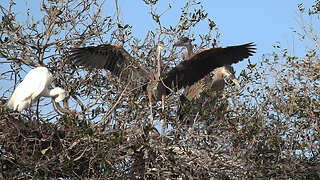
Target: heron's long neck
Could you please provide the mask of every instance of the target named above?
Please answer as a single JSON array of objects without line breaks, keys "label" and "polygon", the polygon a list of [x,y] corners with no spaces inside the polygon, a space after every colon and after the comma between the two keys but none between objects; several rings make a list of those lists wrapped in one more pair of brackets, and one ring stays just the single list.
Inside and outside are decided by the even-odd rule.
[{"label": "heron's long neck", "polygon": [[223,67],[219,67],[221,68],[217,68],[213,78],[215,80],[223,80],[223,74],[222,70],[223,72]]},{"label": "heron's long neck", "polygon": [[220,67],[219,69],[218,67],[214,75],[213,80],[211,87],[211,90],[215,91],[219,91],[223,90],[225,83],[224,84],[223,73],[223,67]]},{"label": "heron's long neck", "polygon": [[47,88],[46,93],[48,94],[43,94],[43,96],[50,97],[56,97],[55,100],[55,102],[59,102],[63,100],[68,96],[65,90],[59,87],[56,87],[56,88],[49,90]]},{"label": "heron's long neck", "polygon": [[187,58],[191,58],[189,57],[193,56],[193,47],[191,43],[190,43],[186,46],[184,47],[186,47],[187,57]]},{"label": "heron's long neck", "polygon": [[157,68],[158,72],[157,73],[156,80],[159,81],[160,80],[161,72],[161,50],[162,49],[158,48],[157,53]]}]

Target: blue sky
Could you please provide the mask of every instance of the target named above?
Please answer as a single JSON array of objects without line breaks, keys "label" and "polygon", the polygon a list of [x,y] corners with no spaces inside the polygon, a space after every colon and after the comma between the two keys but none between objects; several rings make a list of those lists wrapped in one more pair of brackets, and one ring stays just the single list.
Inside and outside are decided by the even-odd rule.
[{"label": "blue sky", "polygon": [[[261,58],[263,54],[272,53],[274,50],[273,45],[279,42],[286,47],[293,41],[298,42],[298,37],[293,36],[292,30],[301,30],[296,20],[298,11],[298,5],[302,2],[297,0],[245,0],[206,0],[201,3],[208,14],[208,18],[214,21],[219,28],[221,45],[223,46],[236,45],[249,42],[254,42],[257,46],[257,52],[253,58],[251,58],[252,62],[258,62]],[[154,30],[156,25],[149,14],[150,8],[142,1],[137,1],[119,0],[118,3],[122,13],[124,22],[128,24],[132,25],[133,35],[143,39],[149,30]],[[165,26],[173,26],[178,22],[180,9],[184,6],[186,1],[159,0],[156,6],[157,12],[162,12],[171,4],[172,8],[160,19]],[[207,21],[202,22],[192,31],[195,35],[207,32],[208,28]],[[115,5],[113,0],[106,0],[104,13],[108,14],[114,12]],[[290,55],[302,56],[305,54],[302,44],[296,43],[295,54]],[[234,66],[238,73],[245,68],[247,61],[244,61]],[[313,0],[302,1],[305,8],[310,8],[314,4]]]},{"label": "blue sky", "polygon": [[[286,41],[285,36],[292,39],[292,28],[296,30],[299,29],[296,19],[298,10],[297,5],[302,1],[294,0],[243,0],[206,0],[201,2],[208,14],[208,18],[216,22],[219,28],[221,36],[221,45],[226,46],[239,44],[249,42],[255,42],[259,48],[256,56],[260,56],[264,53],[271,53],[273,50],[272,45],[279,41],[285,43]],[[156,26],[149,13],[151,8],[141,0],[117,0],[121,9],[122,17],[125,23],[132,25],[133,36],[143,39],[149,30],[155,30]],[[186,0],[159,0],[157,4],[154,8],[159,12],[163,12],[170,4],[173,7],[160,19],[165,26],[175,25],[179,20],[180,10],[185,4]],[[24,17],[25,7],[26,2],[30,9],[39,7],[34,5],[34,2],[23,1],[25,3],[18,3],[15,8],[18,12],[18,16]],[[104,7],[104,14],[113,16],[115,12],[115,0],[106,0]],[[200,24],[192,31],[195,35],[208,32],[207,20]],[[303,1],[304,7],[310,7],[315,2],[312,0]],[[9,1],[5,2],[1,0],[0,4],[7,7]],[[39,17],[40,13],[34,13],[35,17]],[[37,10],[34,12],[40,12]]]},{"label": "blue sky", "polygon": [[[207,13],[209,18],[215,22],[219,28],[221,45],[223,46],[234,45],[250,42],[255,42],[258,48],[257,52],[253,58],[251,58],[252,62],[258,62],[261,58],[262,54],[271,53],[275,50],[271,47],[278,41],[285,45],[287,41],[292,42],[292,28],[296,30],[300,29],[295,19],[297,16],[298,9],[297,5],[302,1],[294,0],[223,0],[204,0],[202,4]],[[121,9],[122,17],[125,23],[132,25],[133,36],[143,39],[149,30],[154,31],[157,26],[151,17],[149,6],[145,4],[142,0],[117,0]],[[182,0],[159,0],[156,6],[157,12],[162,12],[171,4],[172,8],[160,19],[165,26],[175,25],[178,21],[180,16],[180,9],[184,6],[186,1]],[[40,1],[31,2],[19,0],[19,4],[18,2],[13,11],[18,12],[18,19],[25,17],[25,4],[28,4],[29,8],[39,8],[34,3],[40,3]],[[104,14],[113,16],[115,12],[115,0],[106,0],[104,7]],[[206,20],[191,31],[196,35],[206,33],[209,29]],[[239,72],[246,67],[247,61],[244,61],[235,66],[236,71]],[[302,47],[296,46],[296,55],[303,56],[304,52]],[[308,0],[303,2],[305,7],[310,8],[314,1]],[[32,11],[37,18],[43,15],[38,10]],[[0,1],[1,5],[8,7],[9,1]],[[0,71],[5,71],[4,66],[0,67]],[[4,92],[1,89],[1,94]]]},{"label": "blue sky", "polygon": [[[208,13],[208,18],[214,20],[220,29],[221,37],[221,44],[225,46],[230,45],[254,41],[259,47],[259,54],[264,53],[269,53],[273,51],[272,46],[274,44],[278,41],[286,42],[285,35],[290,38],[292,35],[292,28],[299,29],[295,19],[298,10],[297,5],[302,1],[294,0],[267,0],[223,0],[207,0],[202,2],[204,8]],[[147,31],[153,28],[155,24],[152,20],[150,15],[148,15],[149,7],[141,1],[135,1],[119,0],[119,5],[123,14],[123,18],[126,23],[133,25],[133,34],[138,37],[142,38],[146,35]],[[167,8],[169,3],[172,5],[172,9],[164,15],[161,19],[165,25],[175,25],[179,18],[180,9],[185,3],[185,1],[180,1],[160,0],[156,7],[159,12],[161,12]],[[113,0],[106,0],[106,11],[114,8],[114,4]],[[199,27],[197,27],[194,33],[207,31],[207,24]],[[304,2],[306,7],[310,7],[315,2],[309,0]]]}]

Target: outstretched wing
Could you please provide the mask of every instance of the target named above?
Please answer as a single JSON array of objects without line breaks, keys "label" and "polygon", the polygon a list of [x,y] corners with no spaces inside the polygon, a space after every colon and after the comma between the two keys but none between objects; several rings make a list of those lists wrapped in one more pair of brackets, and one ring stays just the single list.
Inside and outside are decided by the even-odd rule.
[{"label": "outstretched wing", "polygon": [[[201,79],[215,69],[222,66],[226,65],[230,65],[236,63],[245,59],[254,54],[256,49],[254,43],[248,43],[243,45],[235,46],[231,46],[223,48],[217,48],[205,49],[191,57],[187,60],[183,61],[174,68],[168,72],[167,76],[163,79],[164,85],[173,88],[177,88],[179,89],[183,87],[189,86],[193,84]],[[171,93],[168,90],[167,93]]]},{"label": "outstretched wing", "polygon": [[144,79],[148,76],[148,71],[141,67],[126,50],[124,50],[121,46],[108,44],[105,44],[97,46],[92,46],[80,48],[75,48],[70,51],[71,55],[69,57],[70,60],[78,65],[83,66],[88,68],[105,69],[109,71],[113,74],[119,77],[126,79]]}]

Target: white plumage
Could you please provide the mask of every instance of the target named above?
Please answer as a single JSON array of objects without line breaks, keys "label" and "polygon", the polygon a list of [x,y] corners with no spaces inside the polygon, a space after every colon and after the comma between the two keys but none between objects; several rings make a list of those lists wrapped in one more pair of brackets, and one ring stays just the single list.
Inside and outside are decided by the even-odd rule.
[{"label": "white plumage", "polygon": [[37,101],[41,96],[46,97],[56,97],[54,101],[59,102],[63,100],[67,97],[67,94],[65,90],[61,88],[57,87],[53,89],[48,88],[52,82],[53,78],[53,77],[49,70],[45,67],[36,67],[38,68],[33,69],[28,73],[24,79],[18,86],[13,93],[7,104],[8,107],[14,110],[18,110],[20,112],[24,109],[28,107],[32,103]]}]

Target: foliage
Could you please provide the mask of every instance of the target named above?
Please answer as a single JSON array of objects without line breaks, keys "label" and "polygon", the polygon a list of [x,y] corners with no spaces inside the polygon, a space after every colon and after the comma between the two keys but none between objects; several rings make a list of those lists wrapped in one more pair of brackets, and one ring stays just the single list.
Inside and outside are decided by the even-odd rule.
[{"label": "foliage", "polygon": [[[105,2],[78,0],[63,1],[42,1],[40,9],[43,17],[33,17],[29,9],[26,14],[27,21],[19,21],[13,9],[15,5],[14,0],[8,8],[0,7],[2,14],[0,26],[0,64],[8,66],[8,71],[2,73],[0,80],[20,82],[26,69],[39,65],[47,66],[55,75],[54,83],[69,91],[70,97],[63,107],[52,102],[40,101],[38,110],[34,107],[19,114],[8,109],[5,105],[5,101],[13,90],[13,86],[5,89],[1,98],[0,115],[0,178],[81,178],[165,179],[245,179],[320,179],[319,136],[320,111],[319,92],[320,67],[318,58],[319,44],[316,31],[301,18],[302,32],[297,33],[303,43],[312,42],[313,46],[306,45],[306,55],[302,57],[293,56],[279,43],[275,45],[275,52],[264,55],[255,65],[249,62],[247,68],[240,73],[241,89],[235,89],[230,82],[223,92],[204,91],[200,100],[190,101],[180,108],[179,96],[181,92],[168,96],[166,100],[166,110],[162,112],[159,104],[155,103],[154,122],[150,122],[150,113],[146,96],[141,89],[131,89],[109,74],[94,70],[81,70],[65,58],[68,50],[74,47],[105,43],[112,43],[121,45],[141,63],[151,69],[155,67],[155,50],[157,42],[162,40],[168,48],[163,62],[166,71],[183,58],[180,49],[172,48],[172,44],[181,36],[196,36],[190,33],[198,24],[207,18],[207,14],[199,2],[189,0],[181,10],[181,20],[174,26],[166,27],[162,25],[162,14],[168,12],[159,13],[154,9],[158,1],[144,1],[150,8],[150,15],[158,26],[156,30],[150,30],[143,41],[132,36],[130,25],[121,21],[119,10],[115,16],[103,15],[102,8]],[[209,32],[199,36],[195,51],[209,47],[212,41],[219,45],[219,33],[213,20],[208,20]],[[159,122],[166,122],[165,133],[158,133]],[[54,109],[48,112],[44,109]]]}]

